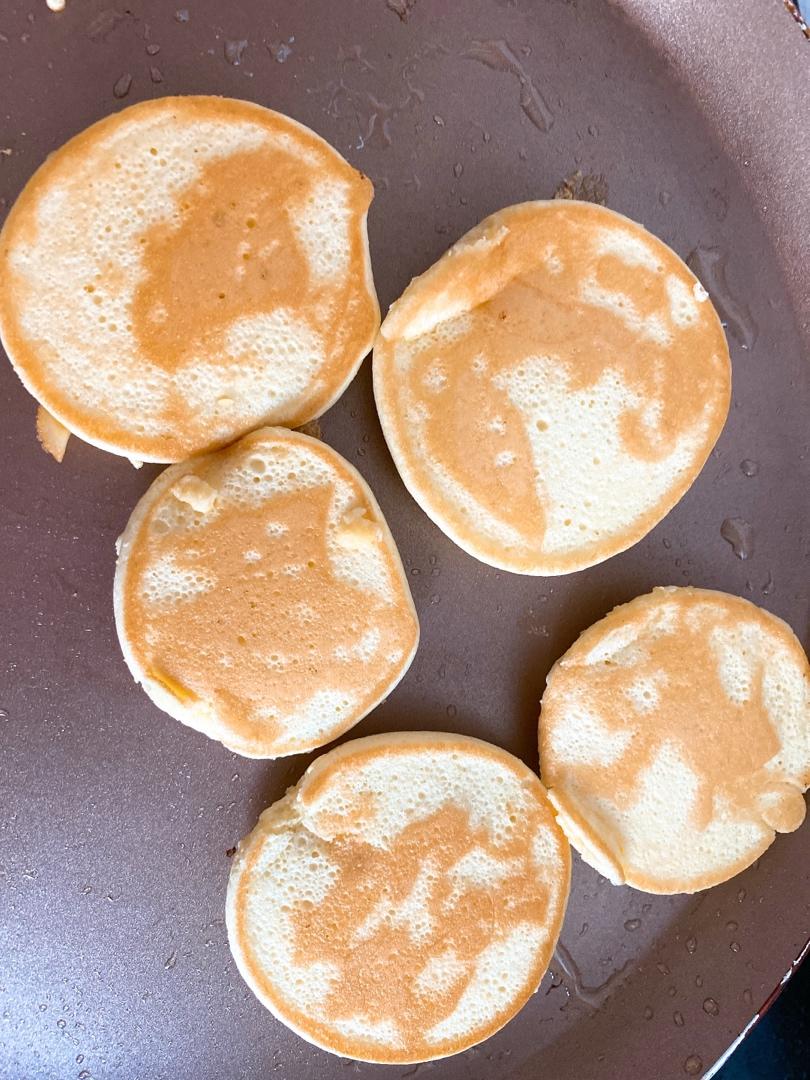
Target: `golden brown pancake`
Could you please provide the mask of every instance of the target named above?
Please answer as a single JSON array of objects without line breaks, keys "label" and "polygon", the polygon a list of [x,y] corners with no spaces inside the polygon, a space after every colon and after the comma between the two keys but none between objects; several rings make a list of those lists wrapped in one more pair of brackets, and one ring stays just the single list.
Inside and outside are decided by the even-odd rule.
[{"label": "golden brown pancake", "polygon": [[254,432],[227,449],[171,467],[158,477],[137,505],[121,539],[114,591],[116,624],[125,659],[133,675],[156,704],[171,715],[248,757],[274,757],[307,751],[324,744],[356,723],[393,689],[411,663],[418,642],[418,622],[396,546],[371,491],[353,467],[323,443],[297,432],[268,428]]},{"label": "golden brown pancake", "polygon": [[730,398],[730,358],[720,322],[700,283],[673,251],[637,224],[602,207],[574,201],[530,202],[500,210],[472,230],[409,287],[385,318],[373,350],[375,396],[386,440],[405,484],[419,504],[454,541],[475,557],[504,569],[527,574],[561,574],[598,563],[640,540],[681,498],[700,471],[723,426]]},{"label": "golden brown pancake", "polygon": [[324,412],[342,393],[370,347],[380,319],[368,256],[366,217],[373,186],[321,138],[293,120],[247,101],[191,96],[160,99],[132,106],[95,124],[50,156],[25,187],[0,233],[0,337],[21,380],[44,407],[71,432],[100,447],[141,460],[174,461],[225,444],[252,428],[269,423],[296,427]]},{"label": "golden brown pancake", "polygon": [[263,813],[255,829],[239,846],[230,877],[226,913],[230,945],[242,975],[265,1006],[303,1038],[333,1053],[364,1060],[399,1064],[449,1056],[489,1037],[517,1013],[538,985],[552,955],[563,918],[570,880],[570,852],[539,779],[524,764],[496,746],[455,734],[412,732],[374,736],[349,742],[314,761],[297,787]]},{"label": "golden brown pancake", "polygon": [[611,880],[655,893],[693,892],[725,881],[751,864],[774,841],[775,833],[796,830],[806,814],[803,793],[810,783],[810,666],[801,645],[785,622],[739,597],[693,588],[661,588],[619,607],[583,634],[550,672],[540,716],[541,772],[563,829],[585,859]]}]

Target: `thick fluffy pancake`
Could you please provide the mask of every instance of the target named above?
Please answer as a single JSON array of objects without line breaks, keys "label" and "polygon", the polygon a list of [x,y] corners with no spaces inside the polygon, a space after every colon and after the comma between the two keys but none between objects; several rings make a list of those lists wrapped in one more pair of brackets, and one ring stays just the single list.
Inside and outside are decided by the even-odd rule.
[{"label": "thick fluffy pancake", "polygon": [[540,722],[541,773],[564,830],[586,860],[613,881],[656,893],[692,892],[722,882],[747,867],[772,843],[776,832],[793,831],[806,814],[803,793],[810,782],[810,667],[801,645],[785,622],[745,600],[722,593],[689,588],[661,588],[618,608],[584,633],[551,671],[542,703]]},{"label": "thick fluffy pancake", "polygon": [[512,571],[531,574],[560,574],[595,564],[637,542],[671,509],[697,476],[721,430],[729,407],[730,358],[720,322],[697,279],[670,249],[636,223],[588,202],[528,202],[497,212],[466,235],[429,270],[413,281],[387,315],[374,348],[374,390],[386,439],[403,480],[420,505],[455,542],[481,560]]},{"label": "thick fluffy pancake", "polygon": [[380,319],[368,258],[366,214],[373,195],[371,183],[317,135],[291,119],[251,103],[213,97],[181,97],[138,104],[95,124],[49,157],[23,190],[0,233],[0,337],[24,385],[68,430],[105,449],[144,460],[175,461],[228,442],[262,423],[298,426],[323,412],[342,392],[370,347]]},{"label": "thick fluffy pancake", "polygon": [[550,959],[561,926],[569,888],[570,853],[539,780],[524,764],[497,747],[461,735],[412,732],[369,737],[345,744],[316,760],[295,789],[263,813],[254,831],[240,844],[228,884],[227,919],[230,945],[243,976],[262,1002],[282,1021],[310,1042],[343,1056],[388,1063],[416,1062],[454,1054],[492,1035],[518,1011],[538,985]]},{"label": "thick fluffy pancake", "polygon": [[115,582],[115,615],[120,642],[130,670],[156,704],[171,715],[249,757],[273,757],[306,751],[324,744],[356,723],[393,689],[412,661],[418,639],[418,622],[396,547],[373,495],[359,474],[337,453],[313,438],[283,429],[261,429],[227,449],[171,467],[154,482],[138,504],[121,539]]}]

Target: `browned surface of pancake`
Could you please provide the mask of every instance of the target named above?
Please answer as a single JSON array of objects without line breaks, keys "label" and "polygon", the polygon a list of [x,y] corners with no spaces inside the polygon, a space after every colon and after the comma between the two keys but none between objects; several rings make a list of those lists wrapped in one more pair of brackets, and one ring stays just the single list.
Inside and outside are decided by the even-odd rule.
[{"label": "browned surface of pancake", "polygon": [[212,97],[181,97],[144,102],[98,122],[51,155],[31,179],[12,209],[0,235],[0,332],[12,362],[27,388],[71,431],[104,448],[145,460],[174,461],[222,444],[265,422],[297,426],[322,413],[340,395],[370,346],[380,319],[369,264],[365,222],[373,185],[312,131],[284,116],[248,102]]},{"label": "browned surface of pancake", "polygon": [[[538,984],[549,961],[563,917],[570,870],[568,850],[539,780],[521,763],[496,747],[460,736],[417,732],[373,737],[345,744],[313,764],[297,789],[263,815],[255,831],[242,843],[229,888],[228,917],[230,943],[247,981],[273,1013],[310,1041],[345,1056],[391,1063],[425,1060],[454,1053],[493,1034],[518,1010]],[[300,1008],[283,992],[279,963],[268,966],[261,939],[270,931],[261,922],[277,886],[286,899],[285,875],[292,874],[302,891],[281,902],[289,965],[303,976],[312,964],[333,972],[328,990],[309,1008]],[[508,941],[522,973],[506,999],[463,1033],[440,1038],[441,1029],[477,988],[498,998],[499,984],[509,979],[502,964],[477,984],[489,950]],[[317,900],[306,899],[307,885],[287,865],[277,837],[289,829],[290,844],[321,871],[328,867],[330,886]],[[457,868],[477,859],[481,876],[465,881]],[[499,832],[496,836],[481,804],[491,798]],[[387,1024],[397,1037],[388,1044],[373,1035]],[[276,881],[262,894],[270,864]],[[347,1020],[360,1024],[359,1030],[340,1032]],[[380,770],[375,780],[363,781],[364,770]],[[340,806],[336,813],[319,805],[322,799]],[[457,786],[444,792],[433,789],[449,781]],[[471,788],[461,797],[464,770]],[[495,785],[478,789],[481,779]]]},{"label": "browned surface of pancake", "polygon": [[614,877],[653,892],[693,891],[723,881],[745,868],[773,841],[775,832],[790,832],[801,824],[806,810],[802,794],[810,782],[810,666],[797,638],[782,620],[740,598],[704,589],[659,589],[618,608],[586,631],[551,671],[541,706],[540,743],[542,774],[563,820],[570,819],[569,839],[605,862]]},{"label": "browned surface of pancake", "polygon": [[418,624],[396,548],[371,492],[352,467],[322,442],[282,429],[262,429],[224,451],[168,469],[144,496],[126,530],[116,581],[116,613],[120,639],[132,672],[162,708],[249,756],[275,756],[312,749],[350,727],[386,695],[408,667],[418,640]]},{"label": "browned surface of pancake", "polygon": [[718,317],[694,275],[666,245],[638,225],[602,207],[576,202],[537,202],[508,207],[479,224],[408,288],[384,320],[374,351],[375,394],[388,445],[406,485],[423,508],[460,546],[482,560],[520,573],[559,574],[597,563],[640,540],[678,500],[696,477],[724,424],[730,396],[729,353]]}]

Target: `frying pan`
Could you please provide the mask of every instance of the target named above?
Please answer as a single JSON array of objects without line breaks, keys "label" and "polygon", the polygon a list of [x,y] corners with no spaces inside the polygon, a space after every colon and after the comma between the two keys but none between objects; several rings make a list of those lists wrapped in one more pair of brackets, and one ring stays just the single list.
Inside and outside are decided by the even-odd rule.
[{"label": "frying pan", "polygon": [[[219,0],[71,0],[58,16],[37,0],[3,0],[0,9],[0,210],[3,214],[36,166],[71,134],[120,106],[167,93],[222,93],[270,105],[312,126],[374,180],[377,196],[369,218],[373,263],[383,309],[458,236],[495,208],[583,182],[690,258],[727,324],[734,369],[733,406],[722,438],[691,492],[641,544],[600,566],[559,579],[523,579],[477,563],[451,544],[414,505],[394,471],[375,415],[368,364],[322,423],[323,437],[359,468],[378,496],[403,554],[422,622],[422,647],[402,685],[352,735],[402,728],[453,729],[494,741],[536,766],[536,720],[546,672],[579,632],[615,605],[660,584],[695,584],[745,595],[786,619],[808,645],[810,372],[806,360],[810,302],[808,42],[779,0],[466,1],[362,0],[222,4]],[[34,403],[2,364],[2,572],[0,900],[0,1074],[12,1077],[330,1078],[414,1075],[452,1080],[700,1076],[710,1071],[801,957],[810,936],[810,825],[779,839],[757,865],[725,885],[691,897],[654,897],[610,885],[578,860],[560,947],[537,995],[500,1034],[455,1059],[401,1070],[342,1061],[301,1042],[266,1013],[241,981],[229,954],[223,917],[229,851],[265,807],[299,777],[309,759],[245,761],[160,714],[129,678],[115,642],[111,597],[115,539],[154,474],[72,440],[61,467],[40,452],[33,436]]]}]

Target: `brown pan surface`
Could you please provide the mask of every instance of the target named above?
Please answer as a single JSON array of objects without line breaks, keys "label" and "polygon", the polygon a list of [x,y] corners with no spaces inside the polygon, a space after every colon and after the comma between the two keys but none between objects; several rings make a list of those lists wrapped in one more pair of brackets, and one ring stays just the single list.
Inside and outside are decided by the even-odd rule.
[{"label": "brown pan surface", "polygon": [[[807,367],[807,191],[798,184],[808,156],[808,130],[799,125],[810,47],[779,3],[600,3],[386,0],[276,2],[70,0],[60,16],[33,0],[5,0],[0,11],[0,216],[47,153],[83,127],[121,105],[167,93],[220,93],[254,100],[291,115],[326,137],[376,184],[368,226],[382,310],[459,235],[501,205],[548,196],[579,169],[616,210],[642,222],[686,258],[711,290],[728,327],[734,373],[732,409],[724,433],[692,491],[642,543],[599,567],[554,580],[520,578],[479,564],[454,546],[411,501],[392,467],[374,411],[369,363],[322,423],[324,438],[358,467],[379,499],[408,571],[422,626],[422,646],[397,691],[351,734],[410,728],[456,729],[498,743],[536,767],[536,713],[547,670],[579,632],[615,605],[660,584],[692,584],[747,596],[788,621],[808,646],[810,376]],[[41,452],[34,438],[34,402],[3,363],[0,498],[3,593],[0,654],[0,864],[2,868],[0,1073],[11,1076],[336,1078],[414,1073],[343,1062],[304,1043],[272,1019],[242,982],[228,951],[223,912],[230,848],[304,770],[308,758],[269,763],[240,760],[160,713],[130,679],[116,644],[111,602],[115,539],[157,468],[141,469],[72,440],[61,467]],[[727,884],[694,897],[654,897],[610,886],[577,859],[561,948],[539,992],[510,1025],[478,1049],[416,1071],[445,1080],[701,1076],[748,1024],[810,938],[810,828],[776,842],[759,864]]]}]

